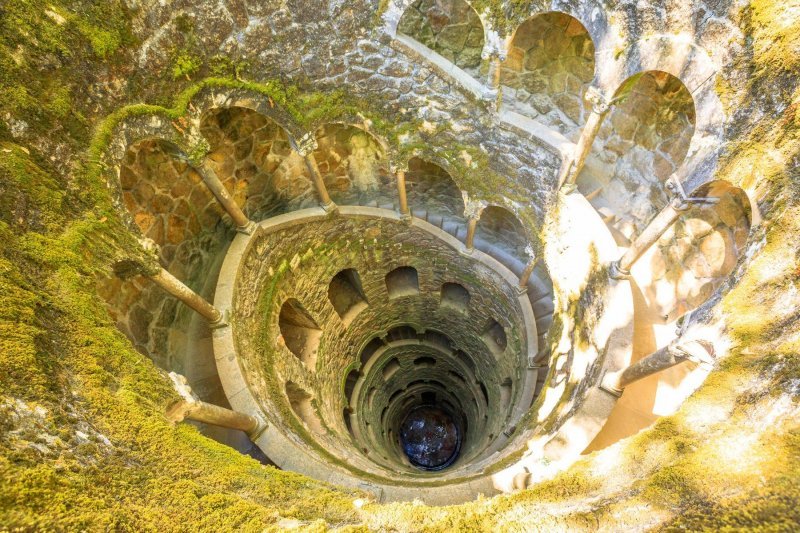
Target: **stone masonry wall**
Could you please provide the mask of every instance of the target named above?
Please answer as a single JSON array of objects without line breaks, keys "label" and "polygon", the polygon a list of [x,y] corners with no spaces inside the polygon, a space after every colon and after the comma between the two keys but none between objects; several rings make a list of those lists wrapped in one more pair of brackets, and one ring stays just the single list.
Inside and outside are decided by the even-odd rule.
[{"label": "stone masonry wall", "polygon": [[292,152],[287,136],[283,129],[269,119],[253,111],[240,108],[219,109],[206,115],[201,126],[201,131],[210,144],[209,163],[243,210],[254,221],[287,211],[290,200],[303,196],[312,196],[311,183],[302,160]]},{"label": "stone masonry wall", "polygon": [[720,197],[719,203],[709,207],[694,207],[685,213],[634,266],[634,275],[655,322],[669,323],[704,303],[728,277],[735,267],[740,256],[744,251],[750,231],[750,219],[747,199],[739,189],[730,188],[721,192],[712,191],[709,196]]},{"label": "stone masonry wall", "polygon": [[[253,390],[274,422],[281,423],[278,409],[291,414],[288,404],[282,407],[283,383],[288,379],[315,397],[314,405],[329,432],[317,438],[329,450],[347,458],[349,435],[341,416],[346,402],[343,392],[345,376],[352,364],[358,362],[360,349],[376,333],[404,323],[448,332],[463,350],[471,354],[488,390],[491,403],[499,406],[499,382],[506,377],[521,380],[522,331],[514,286],[499,284],[496,274],[474,260],[464,257],[426,232],[396,221],[347,217],[328,217],[263,235],[254,241],[237,284],[235,331],[240,358]],[[315,368],[311,371],[287,348],[281,346],[277,315],[287,298],[296,298],[322,330]],[[343,268],[356,268],[369,305],[345,329],[327,297],[328,282]],[[418,270],[420,295],[389,300],[384,276],[398,266],[412,266]],[[443,282],[462,283],[471,293],[470,313],[466,315],[440,307],[440,292]],[[501,359],[488,352],[482,336],[485,326],[495,319],[506,329],[508,347]],[[491,418],[496,436],[503,419]],[[374,464],[365,459],[362,468],[375,468]]]},{"label": "stone masonry wall", "polygon": [[526,114],[551,125],[562,128],[572,134],[583,121],[585,114],[584,92],[594,77],[594,45],[587,31],[577,19],[563,13],[547,13],[530,18],[517,28],[508,51],[508,56],[502,67],[501,84],[513,90],[504,92],[504,100]]},{"label": "stone masonry wall", "polygon": [[481,54],[484,43],[484,30],[480,19],[474,9],[463,0],[419,0],[408,8],[401,19],[398,30],[425,45],[463,69],[475,73],[481,64]]},{"label": "stone masonry wall", "polygon": [[587,195],[600,188],[600,194],[591,201],[597,207],[607,207],[618,218],[617,227],[628,237],[637,233],[668,200],[663,182],[682,164],[694,131],[695,113],[693,100],[687,89],[677,78],[661,72],[649,72],[641,76],[633,83],[624,99],[616,105],[606,118],[595,142],[599,149],[594,151],[578,181],[580,189]]}]

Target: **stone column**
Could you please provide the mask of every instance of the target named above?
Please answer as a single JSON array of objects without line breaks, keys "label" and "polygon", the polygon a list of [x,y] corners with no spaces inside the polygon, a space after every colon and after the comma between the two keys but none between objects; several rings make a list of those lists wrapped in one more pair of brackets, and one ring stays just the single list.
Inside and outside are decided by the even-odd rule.
[{"label": "stone column", "polygon": [[465,240],[465,245],[467,252],[471,253],[474,248],[474,238],[477,227],[477,224],[479,219],[479,215],[475,215],[468,218],[467,232]]},{"label": "stone column", "polygon": [[651,247],[690,205],[684,200],[676,197],[660,212],[636,238],[622,257],[611,265],[611,276],[615,279],[622,279],[630,276],[630,270],[634,263]]},{"label": "stone column", "polygon": [[585,98],[592,106],[592,110],[581,133],[572,156],[569,160],[565,161],[560,173],[559,184],[573,190],[578,177],[584,165],[599,130],[613,103],[606,100],[598,89],[590,87],[585,94]]},{"label": "stone column", "polygon": [[526,292],[529,281],[535,267],[538,263],[538,258],[536,258],[531,255],[529,260],[524,269],[520,275],[518,287],[518,291],[522,294]]},{"label": "stone column", "polygon": [[169,272],[162,267],[157,272],[147,276],[154,282],[164,290],[197,312],[209,321],[212,327],[216,327],[226,325],[222,313],[206,300],[169,273]]},{"label": "stone column", "polygon": [[468,219],[467,232],[465,239],[465,253],[471,254],[474,249],[474,240],[478,222],[483,210],[486,206],[485,202],[475,200],[470,198],[465,191],[462,191],[462,196],[464,199],[465,205],[464,216]]},{"label": "stone column", "polygon": [[289,136],[292,147],[300,156],[304,158],[306,165],[311,177],[323,208],[327,211],[335,210],[336,206],[329,195],[313,152],[318,146],[317,142],[312,133],[307,133],[299,139]]},{"label": "stone column", "polygon": [[407,199],[407,194],[405,176],[408,168],[404,166],[394,166],[394,173],[396,176],[400,213],[402,218],[407,219],[411,217]]},{"label": "stone column", "polygon": [[499,110],[501,103],[502,96],[501,81],[501,74],[502,64],[506,58],[506,54],[497,49],[486,51],[485,49],[482,55],[483,59],[488,60],[488,71],[486,84],[487,88],[484,93],[485,100],[495,100],[495,109]]},{"label": "stone column", "polygon": [[621,395],[625,387],[632,383],[674,366],[684,361],[692,361],[696,363],[712,365],[714,361],[714,350],[711,342],[695,340],[682,342],[677,338],[675,341],[622,370],[605,374],[602,379],[600,387],[604,390],[617,396]]},{"label": "stone column", "polygon": [[201,401],[188,384],[185,377],[170,371],[170,377],[176,390],[182,398],[168,407],[166,413],[167,418],[173,423],[177,423],[187,419],[246,432],[253,440],[266,429],[266,423],[262,418],[231,410]]},{"label": "stone column", "polygon": [[205,161],[198,169],[197,169],[206,185],[231,218],[236,226],[238,231],[247,234],[251,234],[256,224],[246,216],[217,176],[214,170]]}]

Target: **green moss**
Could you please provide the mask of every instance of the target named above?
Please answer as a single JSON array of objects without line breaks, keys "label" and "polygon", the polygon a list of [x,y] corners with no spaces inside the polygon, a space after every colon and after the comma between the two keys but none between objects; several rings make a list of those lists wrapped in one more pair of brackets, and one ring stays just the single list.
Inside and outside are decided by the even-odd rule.
[{"label": "green moss", "polygon": [[175,59],[172,69],[172,75],[173,79],[186,78],[188,81],[192,75],[198,72],[203,63],[201,59],[185,51],[179,54]]}]

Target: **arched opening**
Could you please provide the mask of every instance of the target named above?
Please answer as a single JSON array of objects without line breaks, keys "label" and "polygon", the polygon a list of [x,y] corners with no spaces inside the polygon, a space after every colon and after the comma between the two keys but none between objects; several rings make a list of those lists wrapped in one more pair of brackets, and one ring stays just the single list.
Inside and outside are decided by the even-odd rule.
[{"label": "arched opening", "polygon": [[436,365],[436,359],[432,357],[428,356],[422,356],[414,359],[413,363],[415,367],[428,368],[432,367]]},{"label": "arched opening", "polygon": [[182,158],[174,145],[165,141],[154,139],[139,142],[129,147],[120,170],[120,181],[124,203],[143,235],[159,245],[162,261],[168,265],[175,259],[180,245],[204,230],[213,230],[220,220],[224,211],[204,183],[199,173]]},{"label": "arched opening", "polygon": [[215,109],[202,116],[200,131],[210,144],[208,163],[246,214],[253,220],[259,220],[288,211],[295,207],[294,203],[310,189],[311,185],[302,159],[292,153],[286,132],[270,118],[248,108],[233,107]]},{"label": "arched opening", "polygon": [[446,352],[452,350],[452,342],[450,338],[446,335],[437,331],[431,330],[426,330],[422,337],[425,342],[439,347]]},{"label": "arched opening", "polygon": [[[691,196],[715,199],[717,203],[691,206],[631,268],[631,284],[641,296],[633,302],[637,334],[634,338],[631,362],[636,362],[667,344],[658,338],[657,333],[674,332],[691,311],[699,307],[719,289],[734,270],[746,248],[754,215],[749,198],[743,190],[724,181],[716,180],[705,184],[690,192]],[[707,370],[693,361],[684,362],[628,385],[612,411],[603,429],[588,446],[587,451],[602,449],[653,424],[659,417],[672,414],[697,386]]]},{"label": "arched opening", "polygon": [[360,279],[356,270],[352,269],[345,269],[340,272],[331,280],[328,290],[328,297],[332,305],[346,327],[350,324],[355,317],[363,310],[367,308],[368,304],[362,288]]},{"label": "arched opening", "polygon": [[447,230],[447,220],[464,223],[464,200],[460,189],[447,171],[437,165],[418,158],[411,158],[408,163],[408,170],[406,174],[406,184],[409,207],[416,218],[421,218]]},{"label": "arched opening", "polygon": [[352,368],[348,373],[345,379],[344,388],[344,393],[347,406],[350,405],[351,400],[353,391],[358,380],[361,376],[361,374],[357,368]]},{"label": "arched opening", "polygon": [[412,339],[417,339],[418,335],[416,331],[413,327],[406,325],[400,325],[388,330],[386,336],[386,341],[390,343],[400,341]]},{"label": "arched opening", "polygon": [[463,313],[467,313],[470,299],[470,294],[468,290],[458,283],[448,283],[442,284],[440,305],[442,306]]},{"label": "arched opening", "polygon": [[496,320],[492,320],[484,330],[482,337],[488,348],[498,359],[505,351],[507,347],[507,338],[505,330]]},{"label": "arched opening", "polygon": [[524,227],[512,212],[502,207],[496,206],[487,206],[482,213],[476,229],[476,238],[485,241],[488,245],[502,250],[520,262],[527,263],[528,257],[526,250],[528,246],[528,241]]},{"label": "arched opening", "polygon": [[648,71],[632,76],[620,87],[614,98],[621,98],[605,119],[595,142],[602,147],[599,151],[590,155],[586,165],[578,178],[578,188],[591,198],[591,202],[602,214],[620,244],[624,245],[669,201],[664,186],[666,179],[680,167],[687,153],[695,128],[695,109],[691,93],[678,78],[662,71]]},{"label": "arched opening", "polygon": [[751,211],[749,199],[743,190],[723,181],[714,181],[700,187],[691,195],[712,198],[717,202],[711,205],[695,205],[689,208],[633,266],[632,273],[648,306],[649,312],[656,323],[669,323],[675,321],[707,300],[732,272],[745,248],[751,227]]},{"label": "arched opening", "polygon": [[385,278],[385,282],[390,300],[403,297],[412,296],[419,294],[419,283],[417,270],[414,267],[400,267],[388,273]]},{"label": "arched opening", "polygon": [[481,65],[481,55],[484,45],[484,30],[479,16],[471,6],[463,0],[418,0],[407,8],[399,22],[398,31],[414,39],[471,74],[476,74]]},{"label": "arched opening", "polygon": [[507,377],[501,382],[500,387],[500,401],[502,408],[504,411],[507,409],[511,402],[513,390],[513,383],[510,377]]},{"label": "arched opening", "polygon": [[384,381],[388,381],[399,369],[400,371],[400,366],[399,361],[395,358],[393,358],[385,365],[382,371]]},{"label": "arched opening", "polygon": [[318,325],[298,300],[291,298],[282,305],[279,317],[279,327],[284,344],[309,370],[316,370],[317,351],[322,332]]},{"label": "arched opening", "polygon": [[328,124],[316,129],[315,136],[318,145],[313,154],[332,200],[341,205],[393,206],[396,199],[396,186],[394,176],[389,172],[385,154],[380,142],[371,134],[357,127],[343,124]]},{"label": "arched opening", "polygon": [[360,360],[362,368],[363,368],[377,351],[381,348],[385,346],[385,344],[380,338],[376,337],[371,340],[362,350],[360,356]]},{"label": "arched opening", "polygon": [[[148,139],[130,144],[120,165],[119,178],[123,204],[143,236],[157,243],[160,264],[195,291],[201,291],[209,273],[214,270],[214,260],[224,249],[228,227],[220,222],[224,212],[196,170],[187,163],[179,148],[171,142],[159,139]],[[153,284],[128,283],[116,277],[98,281],[98,291],[119,328],[132,342],[137,349],[148,356],[162,369],[183,371],[195,367],[188,361],[200,358],[213,365],[213,354],[187,350],[188,337],[184,334],[194,313]]]},{"label": "arched opening", "polygon": [[323,435],[325,431],[320,419],[312,403],[313,397],[298,385],[291,381],[287,381],[285,385],[285,392],[291,408],[295,414],[305,425],[309,430],[318,435]]},{"label": "arched opening", "polygon": [[507,57],[501,68],[501,84],[508,89],[503,92],[504,101],[524,114],[540,118],[543,122],[559,126],[566,123],[572,129],[583,123],[584,109],[584,94],[594,75],[594,44],[586,28],[576,19],[564,13],[550,12],[537,15],[523,22],[514,33]]}]

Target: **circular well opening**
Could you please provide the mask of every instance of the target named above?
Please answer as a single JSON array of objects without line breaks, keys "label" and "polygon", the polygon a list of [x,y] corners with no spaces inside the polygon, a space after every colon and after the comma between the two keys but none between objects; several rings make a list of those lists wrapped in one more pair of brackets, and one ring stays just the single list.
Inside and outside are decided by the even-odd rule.
[{"label": "circular well opening", "polygon": [[402,448],[412,465],[423,470],[440,470],[450,465],[457,459],[461,444],[461,437],[459,429],[448,412],[438,407],[429,405],[413,407],[407,414],[400,426],[400,441]]}]

